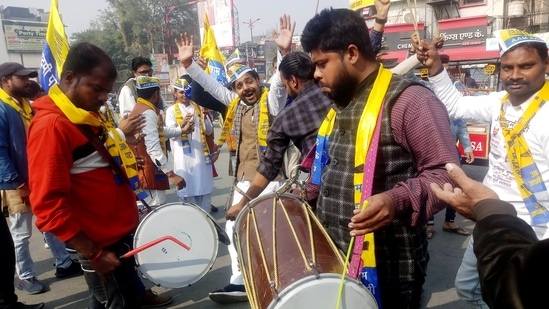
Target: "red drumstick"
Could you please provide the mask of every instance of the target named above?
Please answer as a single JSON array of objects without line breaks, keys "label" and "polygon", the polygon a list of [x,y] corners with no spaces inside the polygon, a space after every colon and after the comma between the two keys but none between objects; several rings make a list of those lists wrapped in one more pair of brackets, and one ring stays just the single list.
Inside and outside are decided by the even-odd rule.
[{"label": "red drumstick", "polygon": [[164,236],[149,242],[143,245],[128,252],[120,257],[121,258],[127,258],[132,256],[157,244],[166,240],[170,240],[187,250],[190,250],[190,247],[185,244],[176,238],[172,236]]}]

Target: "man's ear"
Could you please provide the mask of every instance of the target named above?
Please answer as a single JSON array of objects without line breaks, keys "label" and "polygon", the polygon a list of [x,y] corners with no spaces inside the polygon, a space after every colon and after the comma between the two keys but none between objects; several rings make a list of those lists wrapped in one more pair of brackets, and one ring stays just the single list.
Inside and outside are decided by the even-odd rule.
[{"label": "man's ear", "polygon": [[355,64],[358,60],[360,52],[359,51],[357,46],[353,44],[352,44],[348,46],[346,51],[345,52],[344,57],[345,59],[346,57],[350,64]]},{"label": "man's ear", "polygon": [[76,77],[73,72],[69,70],[62,73],[61,80],[66,86],[70,86],[77,81]]}]

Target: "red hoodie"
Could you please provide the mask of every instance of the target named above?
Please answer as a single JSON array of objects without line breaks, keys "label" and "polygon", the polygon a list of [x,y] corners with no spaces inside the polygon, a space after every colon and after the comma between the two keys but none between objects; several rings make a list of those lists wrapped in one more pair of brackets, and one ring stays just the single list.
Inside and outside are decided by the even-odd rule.
[{"label": "red hoodie", "polygon": [[30,198],[33,212],[37,217],[36,225],[39,230],[52,232],[62,241],[66,241],[82,230],[96,245],[103,247],[115,243],[122,237],[134,231],[138,224],[138,215],[135,196],[127,183],[118,185],[108,164],[88,141],[79,128],[68,119],[47,95],[31,104],[36,113],[29,128],[27,149],[29,165],[29,181],[31,192]]}]

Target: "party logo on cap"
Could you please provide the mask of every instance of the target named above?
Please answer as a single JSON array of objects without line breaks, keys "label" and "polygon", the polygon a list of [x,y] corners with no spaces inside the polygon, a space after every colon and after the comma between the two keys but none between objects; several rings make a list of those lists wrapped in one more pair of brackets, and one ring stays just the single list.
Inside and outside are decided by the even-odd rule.
[{"label": "party logo on cap", "polygon": [[252,71],[250,67],[240,64],[235,64],[230,67],[227,70],[229,78],[229,83],[233,83],[238,79],[248,72]]},{"label": "party logo on cap", "polygon": [[173,88],[180,90],[185,90],[185,88],[190,86],[189,82],[185,79],[177,79],[173,84]]},{"label": "party logo on cap", "polygon": [[244,63],[245,61],[245,59],[241,54],[239,50],[240,49],[235,49],[235,50],[227,59],[225,63],[225,66],[228,67],[236,63]]},{"label": "party logo on cap", "polygon": [[495,37],[499,43],[500,55],[504,55],[508,50],[517,45],[525,43],[538,43],[547,44],[543,40],[527,32],[516,29],[504,29],[506,30],[501,30],[494,32]]},{"label": "party logo on cap", "polygon": [[185,96],[189,99],[191,99],[192,89],[191,85],[188,80],[182,78],[177,80],[173,83],[173,88],[179,90],[184,91]]},{"label": "party logo on cap", "polygon": [[143,76],[140,76],[136,77],[136,88],[141,90],[144,89],[155,88],[155,87],[159,88],[160,86],[160,80],[156,77]]}]

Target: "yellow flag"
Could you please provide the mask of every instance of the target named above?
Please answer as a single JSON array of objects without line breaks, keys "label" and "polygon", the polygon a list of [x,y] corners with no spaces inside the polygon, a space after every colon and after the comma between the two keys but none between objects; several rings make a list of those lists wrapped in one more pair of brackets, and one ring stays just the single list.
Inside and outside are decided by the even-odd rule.
[{"label": "yellow flag", "polygon": [[204,16],[204,24],[203,43],[199,53],[201,57],[208,59],[207,67],[206,67],[205,71],[217,80],[220,84],[225,85],[227,84],[227,78],[225,74],[224,64],[225,58],[221,52],[218,48],[215,37],[214,32],[209,23],[208,17],[205,11]]},{"label": "yellow flag", "polygon": [[63,65],[69,51],[69,46],[63,23],[60,16],[58,8],[58,0],[52,0],[51,2],[50,11],[45,43],[42,54],[41,64],[39,77],[42,88],[47,92],[54,84],[59,82],[60,77]]}]

